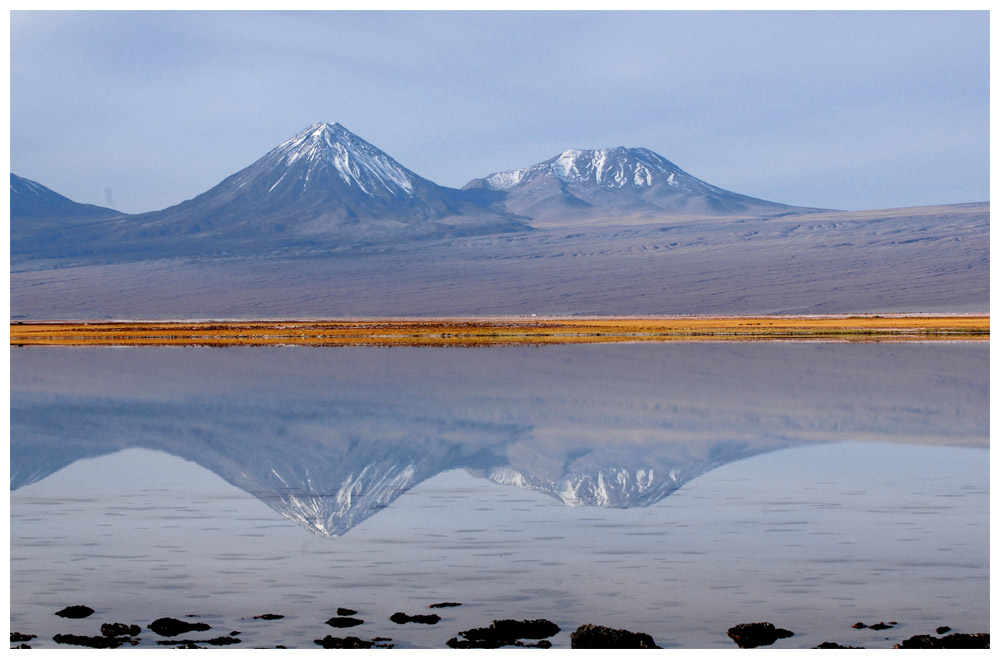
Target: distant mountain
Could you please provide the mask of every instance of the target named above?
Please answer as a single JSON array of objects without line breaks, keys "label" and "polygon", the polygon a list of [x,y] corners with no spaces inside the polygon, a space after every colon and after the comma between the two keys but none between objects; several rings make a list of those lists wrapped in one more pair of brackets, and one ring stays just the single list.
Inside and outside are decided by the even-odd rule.
[{"label": "distant mountain", "polygon": [[93,234],[95,225],[102,226],[108,219],[123,216],[119,211],[94,205],[75,202],[32,180],[12,174],[10,185],[10,232],[12,257],[47,249],[46,245],[72,244],[77,233]]},{"label": "distant mountain", "polygon": [[10,216],[12,220],[33,219],[47,220],[51,219],[66,220],[90,220],[118,216],[122,213],[113,209],[75,202],[32,180],[12,174],[10,180]]},{"label": "distant mountain", "polygon": [[582,222],[591,219],[665,219],[669,216],[745,216],[763,217],[814,211],[753,198],[716,187],[690,175],[663,157],[647,149],[616,147],[596,150],[570,149],[550,159],[527,168],[498,172],[466,184],[465,190],[487,190],[505,193],[505,205],[511,212],[529,217],[535,226]]},{"label": "distant mountain", "polygon": [[501,210],[490,209],[472,201],[473,196],[438,185],[413,173],[382,151],[338,124],[318,123],[303,130],[250,165],[199,196],[164,210],[136,217],[147,235],[197,235],[201,238],[234,239],[273,237],[279,242],[288,235],[309,241],[358,242],[380,241],[389,238],[442,237],[523,230],[524,226]]},{"label": "distant mountain", "polygon": [[39,257],[69,257],[81,255],[130,255],[145,258],[215,254],[259,256],[290,248],[321,248],[520,231],[529,229],[500,206],[489,207],[497,197],[443,187],[413,173],[382,151],[338,124],[316,123],[275,148],[254,163],[192,199],[159,211],[117,218],[85,233],[76,232],[64,243],[53,242],[50,236],[26,236],[26,244],[14,246],[14,253],[30,253]]},{"label": "distant mountain", "polygon": [[508,315],[986,312],[989,307],[989,203],[847,212],[792,207],[733,193],[699,180],[647,149],[570,150],[529,168],[494,173],[459,190],[435,185],[338,124],[317,123],[304,130],[203,194],[168,209],[134,216],[80,204],[11,175],[11,317],[16,319],[95,318],[211,318]]}]

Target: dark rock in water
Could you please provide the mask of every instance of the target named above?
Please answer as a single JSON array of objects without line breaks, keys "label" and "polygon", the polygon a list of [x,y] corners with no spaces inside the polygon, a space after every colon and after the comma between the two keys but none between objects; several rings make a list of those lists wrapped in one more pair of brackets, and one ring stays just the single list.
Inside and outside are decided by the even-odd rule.
[{"label": "dark rock in water", "polygon": [[331,649],[367,649],[374,646],[374,642],[362,640],[356,637],[351,636],[344,638],[339,638],[328,635],[322,639],[313,641],[318,645],[324,648]]},{"label": "dark rock in water", "polygon": [[121,636],[138,636],[141,632],[141,628],[135,624],[130,625],[125,623],[106,623],[101,625],[101,631],[102,635],[110,637]]},{"label": "dark rock in water", "polygon": [[939,644],[939,639],[929,635],[915,635],[910,638],[905,640],[900,643],[893,645],[894,649],[934,649],[943,647]]},{"label": "dark rock in water", "polygon": [[895,645],[894,649],[990,649],[990,637],[989,633],[965,634],[958,633],[938,638],[928,635],[916,635]]},{"label": "dark rock in water", "polygon": [[53,637],[55,643],[102,649],[113,648],[117,648],[130,640],[128,638],[99,636],[93,637],[70,634],[58,634]]},{"label": "dark rock in water", "polygon": [[30,634],[23,634],[16,632],[10,632],[10,643],[16,643],[25,642],[30,640],[36,638],[36,635]]},{"label": "dark rock in water", "polygon": [[508,645],[522,647],[543,647],[539,645],[527,645],[519,640],[524,638],[539,639],[551,636],[559,632],[560,628],[550,621],[543,619],[515,621],[507,619],[493,621],[489,628],[476,628],[459,632],[467,640],[461,641],[456,638],[450,639],[447,644],[454,648],[484,648],[488,649],[503,647]]},{"label": "dark rock in water", "polygon": [[740,648],[753,648],[772,644],[779,639],[794,636],[793,632],[785,629],[777,628],[771,623],[767,622],[743,623],[730,628],[727,633],[729,637],[733,639]]},{"label": "dark rock in water", "polygon": [[30,646],[26,644],[22,643],[18,645],[11,648],[12,649],[31,649],[31,646]]},{"label": "dark rock in water", "polygon": [[334,617],[327,620],[326,624],[336,628],[347,628],[359,625],[364,624],[364,621],[360,619],[351,617]]},{"label": "dark rock in water", "polygon": [[55,613],[60,617],[75,619],[80,619],[88,617],[94,613],[93,609],[84,605],[75,605],[69,606]]},{"label": "dark rock in water", "polygon": [[456,649],[495,649],[508,646],[528,648],[538,648],[547,649],[552,647],[552,643],[546,640],[541,640],[533,644],[525,643],[519,640],[508,640],[504,641],[487,639],[475,641],[467,640],[460,640],[455,636],[446,642],[446,646]]},{"label": "dark rock in water", "polygon": [[939,635],[943,635],[952,630],[949,626],[942,626],[937,628],[936,628],[935,632]]},{"label": "dark rock in water", "polygon": [[358,611],[351,609],[342,607],[337,609],[337,615],[344,617],[357,615]]},{"label": "dark rock in water", "polygon": [[870,626],[860,621],[851,626],[856,629],[863,629],[868,628],[879,631],[892,628],[899,623],[895,621],[887,622],[881,621]]},{"label": "dark rock in water", "polygon": [[210,639],[181,639],[157,640],[157,645],[174,645],[188,648],[193,647],[197,648],[201,644],[205,644],[217,646],[223,646],[241,643],[240,639],[229,636],[223,636]]},{"label": "dark rock in water", "polygon": [[410,622],[432,625],[437,623],[441,620],[440,616],[436,614],[424,615],[410,615],[400,612],[395,612],[390,618],[391,621],[398,624],[404,624]]},{"label": "dark rock in water", "polygon": [[237,631],[231,631],[229,635],[232,636],[237,636],[241,634],[241,632]]},{"label": "dark rock in water", "polygon": [[650,635],[642,633],[637,633],[622,629],[616,629],[590,624],[580,626],[571,635],[571,648],[576,649],[659,649]]},{"label": "dark rock in water", "polygon": [[276,620],[281,619],[285,616],[278,614],[267,613],[269,614],[265,614],[253,616],[253,619],[270,620]]},{"label": "dark rock in water", "polygon": [[549,637],[559,633],[560,629],[557,625],[545,619],[525,620],[519,621],[507,619],[493,621],[489,629],[497,636],[518,639],[524,638],[535,639],[540,639]]},{"label": "dark rock in water", "polygon": [[442,602],[438,603],[430,604],[428,608],[442,608],[455,607],[462,606],[462,604],[458,602]]},{"label": "dark rock in water", "polygon": [[824,642],[814,648],[815,649],[865,649],[853,646],[842,646],[837,643],[833,642]]},{"label": "dark rock in water", "polygon": [[212,627],[205,623],[191,623],[167,617],[156,620],[147,627],[158,635],[170,637],[194,631],[207,631]]}]

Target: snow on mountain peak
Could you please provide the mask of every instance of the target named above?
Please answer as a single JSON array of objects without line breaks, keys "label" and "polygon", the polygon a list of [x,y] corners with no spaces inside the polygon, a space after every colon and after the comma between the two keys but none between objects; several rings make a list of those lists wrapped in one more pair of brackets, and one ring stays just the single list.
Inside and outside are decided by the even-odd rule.
[{"label": "snow on mountain peak", "polygon": [[12,194],[16,193],[27,196],[42,198],[51,195],[51,191],[40,184],[32,180],[17,176],[12,173],[11,175],[10,190]]},{"label": "snow on mountain peak", "polygon": [[[413,196],[415,175],[381,150],[349,131],[338,123],[315,123],[277,147],[271,154],[282,167],[289,168],[301,161],[305,166],[305,172],[298,177],[305,191],[319,172],[330,169],[348,186],[357,187],[361,192],[370,196]],[[283,176],[272,185],[271,191],[281,183]]]},{"label": "snow on mountain peak", "polygon": [[508,190],[524,182],[543,176],[554,176],[565,183],[615,189],[630,188],[648,188],[659,182],[687,190],[691,181],[697,181],[659,155],[646,149],[619,147],[592,150],[568,149],[552,159],[528,168],[494,173],[484,179],[487,186],[495,190]]},{"label": "snow on mountain peak", "polygon": [[553,161],[552,170],[562,180],[568,182],[583,183],[587,182],[607,188],[640,187],[648,187],[652,185],[657,174],[665,174],[669,177],[677,171],[669,162],[644,149],[630,149],[621,146],[610,148],[591,150],[583,150],[571,149],[564,152]]}]

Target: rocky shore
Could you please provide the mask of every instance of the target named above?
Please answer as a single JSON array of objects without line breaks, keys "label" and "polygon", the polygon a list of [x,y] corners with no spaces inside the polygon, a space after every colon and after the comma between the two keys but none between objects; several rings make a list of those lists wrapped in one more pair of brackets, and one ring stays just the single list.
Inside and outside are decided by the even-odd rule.
[{"label": "rocky shore", "polygon": [[[240,631],[219,632],[206,623],[191,619],[197,616],[184,616],[188,619],[161,617],[143,626],[132,622],[100,622],[99,635],[57,634],[51,639],[58,645],[107,649],[125,646],[169,646],[177,648],[197,648],[241,645]],[[466,629],[441,641],[441,647],[460,649],[516,647],[550,648],[554,645],[550,639],[564,630],[547,619],[520,620],[500,619],[491,621],[488,626]],[[935,635],[919,634],[891,645],[883,645],[870,636],[859,636],[858,642],[865,645],[843,645],[826,641],[815,647],[821,649],[867,648],[890,647],[899,649],[922,648],[989,649],[989,633],[953,633],[949,626],[941,626],[934,629]],[[659,649],[656,642],[649,634],[591,624],[583,624],[570,634],[570,647],[576,649]],[[725,632],[739,648],[792,647],[780,641],[796,636],[793,631],[778,627],[769,622],[737,623]],[[323,637],[309,640],[289,639],[288,644],[272,646],[276,648],[318,646],[324,648],[355,649],[396,647],[393,638],[384,637],[338,636],[328,634]],[[402,628],[408,625],[438,625],[443,619],[439,614],[410,613],[398,611],[387,617]],[[324,624],[336,629],[360,627],[366,623],[353,608],[340,607]],[[96,612],[86,605],[71,605],[53,614],[70,620],[88,618]],[[11,649],[30,649],[36,634],[10,631]],[[881,631],[894,628],[898,623],[880,621],[872,624],[857,622],[849,627],[855,629]],[[243,619],[279,623],[285,616],[276,613],[263,613]],[[428,608],[441,609],[462,606],[459,602],[431,603]],[[144,628],[153,634],[143,639]]]}]

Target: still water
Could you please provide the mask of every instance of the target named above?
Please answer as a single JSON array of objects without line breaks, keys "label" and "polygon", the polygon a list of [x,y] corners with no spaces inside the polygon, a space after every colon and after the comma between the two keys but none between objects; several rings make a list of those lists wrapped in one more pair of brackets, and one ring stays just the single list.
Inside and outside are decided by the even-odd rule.
[{"label": "still water", "polygon": [[[460,632],[501,618],[553,620],[563,630],[550,639],[555,647],[569,647],[569,633],[586,622],[648,633],[663,647],[735,647],[725,630],[741,622],[769,621],[796,633],[772,647],[812,647],[826,641],[880,648],[946,624],[958,632],[989,632],[989,347],[984,344],[690,344],[589,345],[475,349],[381,348],[69,348],[11,349],[11,630],[36,635],[31,647],[56,647],[55,633],[97,635],[102,622],[148,623],[157,618],[195,616],[213,631],[185,635],[204,639],[239,632],[240,647],[311,647],[324,635],[392,638],[396,647],[441,647]],[[358,611],[361,626],[337,630],[324,624],[340,606]],[[437,625],[397,624],[388,619],[395,612],[441,615]],[[71,621],[52,614],[70,604],[87,604],[96,614]],[[857,622],[897,621],[889,630],[852,629]],[[160,637],[146,629],[139,647],[155,647]],[[463,606],[431,610],[427,605],[447,600]],[[285,616],[279,620],[253,619],[266,612]]]}]

